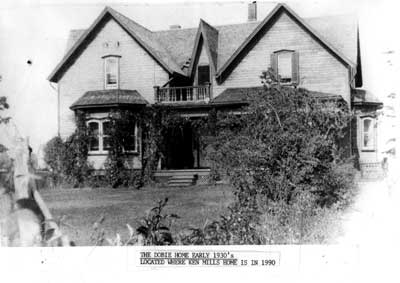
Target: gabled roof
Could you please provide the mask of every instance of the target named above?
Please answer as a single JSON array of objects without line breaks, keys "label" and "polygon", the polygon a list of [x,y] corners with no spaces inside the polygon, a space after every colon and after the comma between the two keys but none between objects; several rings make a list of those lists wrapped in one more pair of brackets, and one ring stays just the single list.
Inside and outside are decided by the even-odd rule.
[{"label": "gabled roof", "polygon": [[109,107],[116,106],[122,106],[145,105],[149,103],[135,90],[131,90],[114,89],[110,90],[104,90],[88,91],[76,101],[69,107],[73,110],[83,108]]},{"label": "gabled roof", "polygon": [[[180,67],[176,63],[166,49],[157,41],[152,32],[109,7],[106,7],[87,30],[86,29],[65,55],[61,61],[49,76],[48,79],[53,82],[57,82],[64,71],[68,68],[71,61],[77,56],[79,56],[80,52],[84,49],[87,42],[91,40],[91,37],[96,31],[103,21],[109,17],[113,19],[144,49],[170,74],[176,73],[184,75]],[[75,30],[75,36],[77,33]]]},{"label": "gabled roof", "polygon": [[191,58],[191,63],[188,72],[189,77],[192,74],[194,65],[196,62],[195,58],[200,55],[201,49],[204,45],[210,62],[215,72],[217,71],[218,46],[218,31],[213,27],[201,19],[200,22],[195,41]]},{"label": "gabled roof", "polygon": [[[266,27],[280,12],[285,12],[304,29],[343,63],[354,68],[355,63],[359,64],[357,40],[358,40],[358,30],[356,18],[351,15],[328,16],[302,19],[298,16],[284,4],[278,4],[272,12],[262,22],[250,22],[239,24],[212,26],[202,20],[197,28],[156,31],[150,31],[110,8],[106,8],[119,22],[124,24],[126,30],[141,40],[151,54],[169,70],[183,75],[187,75],[182,69],[189,61],[193,64],[194,51],[198,47],[200,36],[204,37],[207,52],[211,55],[210,61],[220,75],[230,68],[238,57],[246,51],[247,47],[262,29]],[[49,79],[56,78],[62,73],[62,65],[68,63],[66,58],[73,57],[74,49],[82,43],[93,25],[87,30],[71,30],[68,44],[71,48]]]},{"label": "gabled roof", "polygon": [[320,35],[307,23],[286,5],[279,3],[270,13],[253,31],[239,47],[235,51],[231,57],[220,67],[216,75],[217,79],[221,77],[226,71],[227,73],[229,67],[237,61],[240,60],[240,57],[253,42],[257,40],[257,35],[259,34],[272,23],[277,16],[284,12],[286,13],[294,20],[307,32],[316,40],[329,51],[335,56],[343,63],[348,66],[354,68],[356,67],[356,63],[350,60]]}]

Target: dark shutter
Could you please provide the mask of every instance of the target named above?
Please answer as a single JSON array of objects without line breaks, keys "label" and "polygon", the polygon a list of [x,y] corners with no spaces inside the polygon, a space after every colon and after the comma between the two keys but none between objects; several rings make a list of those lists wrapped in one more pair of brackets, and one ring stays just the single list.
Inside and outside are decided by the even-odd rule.
[{"label": "dark shutter", "polygon": [[210,83],[210,69],[209,65],[205,65],[207,66],[198,66],[198,85],[205,85],[206,83]]},{"label": "dark shutter", "polygon": [[297,52],[293,52],[292,57],[292,83],[297,85],[300,83],[299,70],[299,53]]},{"label": "dark shutter", "polygon": [[278,80],[278,57],[276,53],[272,53],[271,56],[270,61],[271,59],[271,68],[276,79]]}]

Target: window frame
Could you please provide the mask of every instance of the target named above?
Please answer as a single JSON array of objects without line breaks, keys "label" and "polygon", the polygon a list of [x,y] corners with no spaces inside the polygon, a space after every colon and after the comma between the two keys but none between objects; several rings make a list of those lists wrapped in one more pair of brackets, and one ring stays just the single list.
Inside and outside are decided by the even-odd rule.
[{"label": "window frame", "polygon": [[[98,140],[99,148],[98,150],[91,150],[89,145],[88,153],[91,154],[108,154],[108,150],[104,150],[103,139],[104,136],[103,131],[103,123],[107,122],[111,122],[110,121],[109,119],[90,119],[85,122],[88,128],[90,123],[97,123],[98,125],[98,132],[97,136]],[[108,136],[110,135],[105,135]]]},{"label": "window frame", "polygon": [[133,150],[125,150],[124,148],[124,152],[129,153],[138,153],[138,144],[139,146],[138,139],[139,139],[138,132],[138,127],[136,122],[135,124],[134,133],[135,145],[135,149]]},{"label": "window frame", "polygon": [[[292,84],[293,82],[293,61],[294,51],[290,50],[283,50],[276,52],[277,68],[277,70],[276,71],[280,79],[280,81],[281,84]],[[280,56],[284,56],[282,55],[287,55],[289,56],[290,76],[290,81],[284,81],[286,82],[281,81],[283,79],[281,76],[280,78],[280,72],[279,68],[280,64],[279,62],[280,60]],[[288,78],[284,78],[285,79],[289,79]]]},{"label": "window frame", "polygon": [[[98,133],[97,137],[98,139],[99,149],[97,150],[90,150],[90,146],[89,144],[88,154],[93,155],[101,155],[108,154],[109,150],[104,149],[104,137],[110,137],[110,135],[105,135],[104,132],[104,128],[103,124],[107,122],[110,122],[110,119],[106,118],[93,118],[88,120],[87,119],[86,124],[88,128],[90,123],[97,123],[98,125]],[[135,149],[133,150],[124,150],[125,153],[138,153],[139,147],[139,136],[138,132],[139,132],[137,123],[135,123],[134,136]]]},{"label": "window frame", "polygon": [[277,78],[279,77],[279,59],[280,55],[287,54],[291,55],[290,56],[290,81],[284,81],[286,82],[281,81],[282,79],[281,77],[279,80],[279,84],[284,85],[299,85],[300,81],[299,72],[300,67],[299,66],[299,54],[300,53],[295,50],[287,49],[279,49],[281,50],[274,51],[271,55],[271,67]]},{"label": "window frame", "polygon": [[[376,150],[376,136],[375,121],[375,117],[367,116],[363,116],[365,117],[360,117],[361,123],[360,122],[361,126],[360,125],[361,131],[361,150],[366,152],[370,151],[371,152]],[[369,146],[365,146],[364,142],[366,133],[367,134],[368,134],[371,141],[371,143]],[[370,127],[368,132],[365,131],[364,126],[364,125],[366,121],[370,121]]]},{"label": "window frame", "polygon": [[[122,56],[116,55],[107,55],[102,57],[104,61],[103,64],[103,73],[104,85],[104,89],[117,89],[119,88],[120,78],[120,57]],[[108,75],[107,69],[107,65],[110,60],[114,60],[112,59],[116,60],[116,84],[108,84],[107,81],[107,73]]]},{"label": "window frame", "polygon": [[[197,66],[197,80],[196,82],[198,86],[206,86],[204,85],[211,84],[212,79],[210,78],[212,77],[211,73],[211,69],[210,64],[200,64],[198,65]],[[200,74],[200,70],[198,70],[202,67],[208,67],[208,82],[204,84],[202,84],[200,85],[199,82]]]}]

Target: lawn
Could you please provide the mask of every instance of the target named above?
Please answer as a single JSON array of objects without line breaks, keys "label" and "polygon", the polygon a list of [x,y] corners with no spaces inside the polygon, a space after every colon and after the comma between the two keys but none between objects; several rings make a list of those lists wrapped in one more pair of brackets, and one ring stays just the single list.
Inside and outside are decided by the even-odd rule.
[{"label": "lawn", "polygon": [[64,216],[66,225],[60,226],[78,246],[93,245],[89,238],[93,230],[93,224],[104,214],[105,219],[101,227],[105,229],[106,237],[114,237],[116,233],[120,233],[122,237],[126,237],[128,232],[126,224],[130,224],[133,228],[137,228],[140,220],[148,210],[155,206],[158,200],[168,197],[169,201],[165,209],[165,213],[174,213],[181,217],[172,224],[172,230],[176,232],[191,226],[200,227],[208,220],[217,219],[233,199],[232,189],[228,186],[195,186],[179,188],[158,188],[148,187],[140,190],[118,189],[66,189],[42,190],[41,194],[56,220]]}]

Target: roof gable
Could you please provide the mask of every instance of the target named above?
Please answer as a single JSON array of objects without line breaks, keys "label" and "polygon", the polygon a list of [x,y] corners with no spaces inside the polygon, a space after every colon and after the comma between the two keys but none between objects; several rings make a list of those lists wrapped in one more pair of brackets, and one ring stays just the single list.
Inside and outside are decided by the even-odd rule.
[{"label": "roof gable", "polygon": [[260,35],[264,31],[272,26],[274,22],[281,13],[285,13],[299,25],[303,29],[309,34],[320,44],[341,62],[352,69],[356,67],[355,63],[347,57],[324,38],[320,35],[305,21],[284,4],[278,4],[263,21],[258,24],[258,25],[242,43],[219,69],[215,77],[222,82],[229,74],[235,64],[239,63],[244,56],[255,43],[260,39]]},{"label": "roof gable", "polygon": [[[127,32],[136,36],[150,51],[154,58],[157,58],[170,73],[175,72],[186,76],[185,70],[192,64],[195,53],[199,48],[200,40],[204,41],[211,64],[220,75],[233,66],[236,61],[240,61],[238,57],[247,50],[248,46],[264,26],[273,21],[274,15],[284,11],[304,29],[328,49],[345,64],[353,67],[357,62],[357,77],[361,75],[359,47],[357,43],[358,37],[358,27],[355,17],[347,15],[312,18],[301,19],[285,5],[279,3],[272,12],[261,22],[250,22],[238,24],[212,26],[202,20],[197,28],[156,31],[149,30],[110,8],[105,9],[114,15],[117,20],[124,25]],[[104,16],[105,10],[88,30],[71,30],[68,42],[69,50],[63,60],[49,78],[53,82],[62,72],[63,64],[69,65],[65,58],[72,57],[73,50],[82,43],[99,18]]]},{"label": "roof gable", "polygon": [[[153,36],[152,32],[112,9],[108,7],[106,7],[87,30],[83,32],[74,32],[74,36],[80,35],[79,39],[73,44],[60,62],[48,77],[49,80],[56,83],[73,62],[75,58],[81,54],[87,44],[92,41],[96,34],[103,24],[111,18],[117,22],[142,48],[170,74],[176,73],[184,75],[181,69],[171,56]],[[72,44],[70,40],[68,44]]]},{"label": "roof gable", "polygon": [[201,52],[202,48],[205,47],[206,52],[210,62],[215,73],[217,70],[218,46],[218,31],[213,27],[207,23],[203,20],[200,20],[200,22],[195,41],[191,57],[191,61],[188,72],[188,75],[191,76],[193,75],[193,71]]}]

